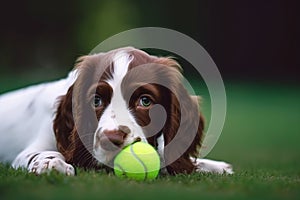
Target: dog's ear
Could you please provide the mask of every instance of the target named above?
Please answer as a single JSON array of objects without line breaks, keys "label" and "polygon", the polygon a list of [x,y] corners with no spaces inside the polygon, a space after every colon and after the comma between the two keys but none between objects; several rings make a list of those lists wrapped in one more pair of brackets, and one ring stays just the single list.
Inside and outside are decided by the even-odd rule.
[{"label": "dog's ear", "polygon": [[97,125],[97,120],[95,112],[90,105],[88,101],[88,92],[93,83],[95,75],[95,71],[98,65],[96,57],[86,56],[80,58],[76,66],[77,74],[75,82],[69,89],[66,94],[60,97],[53,125],[53,129],[56,137],[58,151],[63,155],[68,163],[87,168],[92,167],[95,162],[91,154],[90,155],[93,143],[93,134]]},{"label": "dog's ear", "polygon": [[[168,114],[169,116],[166,125],[163,130],[165,145],[167,148],[164,149],[165,162],[168,163],[167,168],[168,172],[172,174],[183,173],[192,173],[195,167],[191,159],[193,157],[197,157],[199,154],[199,150],[201,146],[201,139],[203,135],[203,131],[204,123],[203,117],[198,110],[198,105],[186,92],[183,88],[178,88],[177,95],[171,94],[171,100],[170,109]],[[178,97],[180,100],[179,102]]]},{"label": "dog's ear", "polygon": [[184,173],[191,173],[194,171],[195,167],[191,158],[199,156],[199,151],[203,134],[204,123],[204,119],[199,110],[199,102],[200,98],[196,96],[190,96],[181,81],[181,76],[180,67],[178,67],[176,62],[170,60],[165,64],[176,69],[177,74],[169,77],[174,77],[172,84],[168,90],[169,100],[168,104],[165,105],[168,117],[162,132],[164,136],[164,143],[165,147],[164,152],[164,158],[168,172],[171,174]]},{"label": "dog's ear", "polygon": [[58,106],[53,124],[53,128],[55,135],[56,138],[58,151],[67,159],[68,161],[71,156],[71,147],[73,143],[72,132],[74,128],[74,121],[72,111],[72,102],[73,86],[71,86],[68,91],[66,95],[60,97],[59,101],[58,102]]}]

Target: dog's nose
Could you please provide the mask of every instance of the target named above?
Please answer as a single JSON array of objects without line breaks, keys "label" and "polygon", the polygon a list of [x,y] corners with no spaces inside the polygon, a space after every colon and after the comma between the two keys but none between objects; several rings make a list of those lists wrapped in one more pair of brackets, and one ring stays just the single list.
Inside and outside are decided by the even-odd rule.
[{"label": "dog's nose", "polygon": [[[112,130],[105,130],[102,132],[102,136],[100,136],[99,141],[102,148],[108,151],[114,151],[121,147],[128,133],[130,132],[128,126],[125,130],[124,126],[125,127],[124,125],[123,127],[118,129]],[[124,130],[121,129],[123,128]]]}]

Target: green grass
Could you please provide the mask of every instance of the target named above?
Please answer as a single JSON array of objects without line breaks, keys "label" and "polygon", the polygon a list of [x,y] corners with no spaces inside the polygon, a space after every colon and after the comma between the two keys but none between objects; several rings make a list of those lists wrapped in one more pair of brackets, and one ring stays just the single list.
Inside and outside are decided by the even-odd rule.
[{"label": "green grass", "polygon": [[48,175],[37,176],[32,174],[28,174],[23,171],[16,171],[7,167],[1,166],[0,199],[18,199],[22,198],[27,199],[104,199],[155,199],[158,195],[163,199],[191,199],[195,198],[204,199],[282,199],[299,197],[299,175],[294,174],[297,169],[289,168],[288,170],[282,169],[262,169],[250,167],[244,169],[240,169],[233,175],[228,176],[211,174],[204,174],[182,175],[174,177],[161,177],[153,181],[140,182],[125,180],[121,180],[111,174],[92,172],[81,172],[75,177],[68,177],[55,173]]},{"label": "green grass", "polygon": [[[235,171],[235,175],[198,174],[160,177],[153,181],[139,182],[119,179],[113,175],[91,171],[87,172],[79,169],[77,177],[68,177],[55,173],[48,175],[35,176],[20,170],[13,170],[9,166],[0,164],[0,199],[120,199],[185,199],[300,199],[300,193],[300,98],[299,87],[290,85],[266,84],[261,83],[249,84],[235,82],[226,84],[228,107],[226,123],[222,134],[218,142],[208,158],[223,160],[232,163]],[[210,115],[204,101],[204,114]],[[204,93],[204,99],[209,97]]]}]

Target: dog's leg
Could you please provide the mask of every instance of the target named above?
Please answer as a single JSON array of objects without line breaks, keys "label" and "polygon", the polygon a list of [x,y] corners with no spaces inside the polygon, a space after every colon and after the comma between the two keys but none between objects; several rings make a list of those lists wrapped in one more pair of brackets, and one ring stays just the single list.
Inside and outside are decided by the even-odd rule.
[{"label": "dog's leg", "polygon": [[206,159],[200,159],[198,158],[195,160],[196,172],[206,172],[210,173],[227,174],[231,174],[235,173],[233,171],[232,165],[229,164],[225,162],[221,161],[217,161]]},{"label": "dog's leg", "polygon": [[13,162],[12,165],[15,168],[24,168],[33,173],[38,174],[49,172],[52,170],[55,170],[59,172],[70,176],[75,175],[75,170],[73,166],[69,164],[66,163],[64,157],[59,152],[53,151],[34,151],[27,149],[20,153]]}]

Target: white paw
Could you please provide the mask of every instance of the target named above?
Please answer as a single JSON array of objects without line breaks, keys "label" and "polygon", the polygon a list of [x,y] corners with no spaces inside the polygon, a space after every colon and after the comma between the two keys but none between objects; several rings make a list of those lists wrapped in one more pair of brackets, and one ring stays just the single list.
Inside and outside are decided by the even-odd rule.
[{"label": "white paw", "polygon": [[54,155],[46,152],[42,152],[41,154],[35,155],[29,164],[28,167],[29,172],[35,173],[36,174],[40,174],[44,173],[49,172],[52,170],[55,170],[66,175],[71,176],[75,175],[75,170],[73,166],[69,164],[67,164],[61,156],[57,156],[57,154]]},{"label": "white paw", "polygon": [[231,174],[235,173],[233,171],[232,165],[228,164],[228,163],[221,161],[217,161],[206,159],[196,159],[195,162],[196,168],[196,172],[206,172],[210,173],[227,174]]}]

